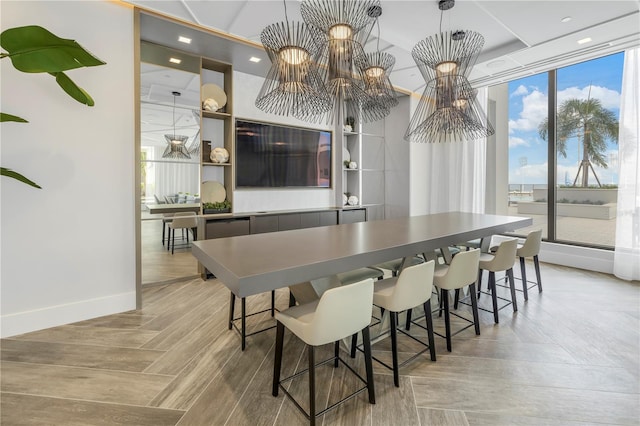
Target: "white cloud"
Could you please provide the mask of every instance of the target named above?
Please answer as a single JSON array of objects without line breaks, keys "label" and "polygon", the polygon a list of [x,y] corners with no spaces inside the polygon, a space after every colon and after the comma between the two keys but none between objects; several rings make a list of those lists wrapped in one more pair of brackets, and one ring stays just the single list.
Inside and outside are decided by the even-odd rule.
[{"label": "white cloud", "polygon": [[547,177],[547,163],[546,162],[539,164],[531,164],[521,167],[510,168],[509,179],[509,184],[518,184],[522,183],[527,184],[545,184]]},{"label": "white cloud", "polygon": [[525,131],[537,130],[538,126],[547,116],[547,96],[543,93],[536,89],[531,92],[522,98],[523,108],[519,115],[518,119],[509,121],[509,134],[516,130]]},{"label": "white cloud", "polygon": [[510,136],[509,139],[509,146],[510,148],[518,146],[524,146],[529,147],[531,146],[529,142],[523,139],[518,137]]},{"label": "white cloud", "polygon": [[[571,87],[558,92],[558,105],[561,105],[563,101],[572,98],[586,100],[590,95],[592,99],[599,99],[603,107],[608,109],[619,108],[620,104],[620,93],[614,90],[609,89],[605,87],[597,86],[587,86],[581,89],[577,87]],[[591,87],[591,94],[589,92]]]},{"label": "white cloud", "polygon": [[[536,88],[532,88],[531,92],[521,84],[512,94],[528,92],[529,93],[522,97],[523,107],[518,119],[509,121],[509,133],[516,131],[527,131],[536,130],[541,122],[547,117],[547,96]],[[599,99],[604,107],[608,109],[619,108],[620,100],[620,93],[602,86],[587,86],[583,88],[574,87],[568,88],[558,92],[558,106],[564,101],[571,98],[584,99],[588,99],[590,87],[591,87],[591,98]]]},{"label": "white cloud", "polygon": [[528,89],[523,85],[521,85],[517,87],[515,91],[510,94],[510,97],[525,95],[529,93]]}]

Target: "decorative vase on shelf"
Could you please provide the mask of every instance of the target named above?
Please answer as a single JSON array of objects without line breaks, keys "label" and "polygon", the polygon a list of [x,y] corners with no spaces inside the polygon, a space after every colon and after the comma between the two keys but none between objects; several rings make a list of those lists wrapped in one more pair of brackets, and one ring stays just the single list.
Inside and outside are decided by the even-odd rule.
[{"label": "decorative vase on shelf", "polygon": [[351,169],[357,169],[357,163],[353,161],[351,161],[350,163],[349,161],[348,168]]},{"label": "decorative vase on shelf", "polygon": [[351,126],[347,124],[343,126],[343,131],[349,133],[353,131],[353,130],[352,126]]},{"label": "decorative vase on shelf", "polygon": [[347,205],[348,203],[348,196],[345,194],[344,193],[342,198],[343,200],[343,205]]},{"label": "decorative vase on shelf", "polygon": [[217,147],[212,150],[210,154],[210,158],[213,163],[227,163],[229,159],[229,155],[228,151],[224,148],[220,147]]},{"label": "decorative vase on shelf", "polygon": [[219,104],[215,99],[211,98],[207,98],[203,103],[203,109],[206,111],[216,112],[219,108]]},{"label": "decorative vase on shelf", "polygon": [[354,195],[353,195],[348,198],[348,205],[353,206],[354,206],[358,205],[359,201],[358,197]]}]

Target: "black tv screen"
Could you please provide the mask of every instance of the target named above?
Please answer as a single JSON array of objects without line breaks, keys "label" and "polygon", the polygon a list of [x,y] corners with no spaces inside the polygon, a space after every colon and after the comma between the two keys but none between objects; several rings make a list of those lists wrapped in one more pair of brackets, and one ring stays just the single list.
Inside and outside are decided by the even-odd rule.
[{"label": "black tv screen", "polygon": [[235,151],[236,187],[265,187],[272,188],[295,187],[314,187],[329,188],[331,184],[331,132],[304,128],[284,126],[237,119],[236,124],[236,144]]}]

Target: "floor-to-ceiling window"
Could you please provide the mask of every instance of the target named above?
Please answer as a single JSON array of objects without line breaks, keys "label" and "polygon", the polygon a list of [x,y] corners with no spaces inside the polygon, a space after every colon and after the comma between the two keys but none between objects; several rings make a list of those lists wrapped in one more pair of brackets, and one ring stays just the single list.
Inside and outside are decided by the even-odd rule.
[{"label": "floor-to-ceiling window", "polygon": [[[545,239],[591,246],[613,247],[615,238],[617,186],[617,135],[623,59],[623,53],[619,53],[509,82],[509,212],[515,215],[528,216],[534,218],[534,227],[543,227]],[[554,182],[552,191],[549,191],[549,182]],[[553,98],[549,103],[549,87]],[[555,199],[555,203],[550,207],[548,202]],[[550,158],[549,152],[555,152]]]}]

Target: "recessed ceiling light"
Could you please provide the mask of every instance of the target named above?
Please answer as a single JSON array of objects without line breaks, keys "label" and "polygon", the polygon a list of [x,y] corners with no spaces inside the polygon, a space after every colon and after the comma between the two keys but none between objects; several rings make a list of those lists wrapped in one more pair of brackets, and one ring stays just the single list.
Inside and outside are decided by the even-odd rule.
[{"label": "recessed ceiling light", "polygon": [[180,64],[181,63],[181,59],[176,58],[172,57],[169,60],[169,62],[176,64]]},{"label": "recessed ceiling light", "polygon": [[261,60],[261,58],[256,57],[252,56],[249,60],[250,61],[256,63],[260,62]]},{"label": "recessed ceiling light", "polygon": [[561,19],[561,22],[564,23],[568,22],[572,20],[572,17],[570,16],[566,16]]},{"label": "recessed ceiling light", "polygon": [[581,39],[576,42],[579,44],[584,44],[592,41],[593,40],[589,37],[588,37]]},{"label": "recessed ceiling light", "polygon": [[192,40],[193,39],[183,36],[179,36],[178,41],[183,43],[190,44]]}]

